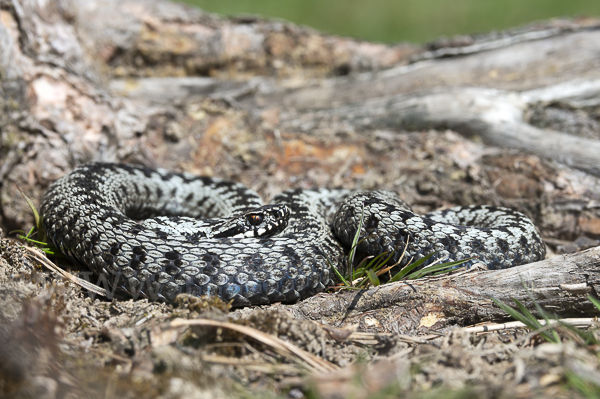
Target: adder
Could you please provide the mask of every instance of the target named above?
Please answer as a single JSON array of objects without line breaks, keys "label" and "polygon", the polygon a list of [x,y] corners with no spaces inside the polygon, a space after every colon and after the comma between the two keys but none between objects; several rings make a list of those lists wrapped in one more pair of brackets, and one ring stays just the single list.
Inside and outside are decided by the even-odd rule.
[{"label": "adder", "polygon": [[[43,223],[49,238],[71,261],[85,265],[98,274],[105,274],[113,288],[156,300],[173,301],[178,294],[215,295],[238,306],[297,301],[323,291],[334,279],[333,266],[343,274],[347,267],[345,253],[362,221],[361,237],[366,238],[358,248],[362,253],[374,255],[407,246],[400,266],[434,252],[429,262],[458,260],[475,257],[465,265],[482,262],[490,269],[501,269],[541,260],[545,255],[545,247],[533,223],[523,214],[506,208],[483,206],[459,207],[418,215],[394,193],[387,191],[358,192],[342,189],[287,190],[276,196],[269,205],[263,205],[258,194],[238,183],[127,164],[91,163],[79,167],[53,183],[43,198],[41,209]],[[396,251],[391,262],[397,262],[402,251]]]}]

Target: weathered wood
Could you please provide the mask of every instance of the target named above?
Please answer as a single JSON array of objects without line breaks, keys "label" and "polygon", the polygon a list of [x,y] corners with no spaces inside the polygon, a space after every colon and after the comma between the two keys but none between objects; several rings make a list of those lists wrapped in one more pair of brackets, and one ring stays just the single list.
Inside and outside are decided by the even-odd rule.
[{"label": "weathered wood", "polygon": [[326,129],[334,125],[348,126],[359,131],[378,129],[392,130],[451,129],[469,137],[478,137],[488,145],[517,149],[560,162],[596,175],[600,177],[600,140],[588,139],[547,129],[540,129],[525,122],[525,113],[529,107],[540,101],[551,102],[574,101],[600,97],[600,80],[582,81],[578,80],[544,88],[543,92],[532,91],[519,93],[480,88],[452,88],[436,91],[366,100],[356,104],[341,106],[328,110],[294,112],[282,118],[282,126],[286,129],[307,132]]},{"label": "weathered wood", "polygon": [[[298,109],[327,108],[331,106],[360,102],[370,99],[401,94],[414,94],[439,88],[477,87],[516,92],[527,91],[556,85],[563,82],[576,81],[584,82],[600,78],[597,55],[600,35],[598,20],[592,19],[580,26],[570,21],[557,21],[529,29],[532,35],[522,40],[510,40],[521,36],[519,30],[504,34],[505,41],[500,40],[497,46],[488,49],[484,46],[473,45],[441,49],[434,53],[424,52],[413,55],[410,64],[397,66],[384,71],[363,73],[355,76],[332,78],[292,90],[281,88],[277,90],[272,88],[247,100],[261,106],[272,104],[283,104],[288,107]],[[443,51],[456,52],[458,56],[450,56]],[[484,37],[483,44],[489,40]],[[466,51],[472,47],[472,52]]]},{"label": "weathered wood", "polygon": [[[600,75],[596,54],[600,49],[600,32],[597,25],[581,27],[565,24],[506,37],[502,40],[487,40],[453,52],[463,57],[447,58],[451,54],[442,50],[414,55],[412,63],[377,73],[365,73],[347,78],[333,78],[289,90],[269,78],[254,78],[250,81],[231,83],[208,78],[180,79],[149,78],[140,80],[133,86],[122,80],[112,81],[112,87],[129,96],[151,98],[155,101],[169,101],[176,97],[201,95],[224,99],[246,108],[284,105],[291,112],[282,118],[281,128],[309,133],[314,130],[329,131],[339,126],[346,130],[388,129],[393,130],[452,129],[468,137],[477,136],[489,145],[516,149],[561,162],[600,176],[600,142],[530,125],[524,118],[528,110],[539,103],[572,103],[587,100],[587,105],[600,94]],[[544,55],[550,52],[554,55],[550,60]]]},{"label": "weathered wood", "polygon": [[587,295],[597,296],[596,288],[600,282],[600,246],[579,253],[554,257],[546,260],[505,270],[460,272],[455,275],[387,284],[367,290],[357,291],[343,290],[334,294],[323,294],[285,308],[299,317],[318,321],[327,325],[358,324],[361,329],[376,331],[390,331],[414,333],[418,331],[439,330],[456,325],[468,325],[481,322],[506,319],[507,314],[495,305],[490,297],[513,306],[512,298],[517,299],[535,312],[534,300],[547,311],[565,317],[597,313]]}]

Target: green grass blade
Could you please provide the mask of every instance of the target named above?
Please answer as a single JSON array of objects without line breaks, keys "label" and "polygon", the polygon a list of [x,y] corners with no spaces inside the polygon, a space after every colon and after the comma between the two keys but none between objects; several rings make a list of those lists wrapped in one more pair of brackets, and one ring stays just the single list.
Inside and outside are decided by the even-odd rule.
[{"label": "green grass blade", "polygon": [[18,185],[17,188],[23,197],[25,199],[33,214],[34,215],[35,225],[40,236],[39,239],[43,241],[45,240],[45,236],[43,233],[44,231],[41,218],[35,206],[31,200],[26,196],[20,188]]},{"label": "green grass blade", "polygon": [[386,255],[388,253],[383,253],[376,256],[368,256],[363,259],[359,264],[356,269],[355,273],[359,273],[360,272],[364,274],[366,270],[373,269],[373,267],[378,267],[379,265],[378,261],[382,258],[382,256]]},{"label": "green grass blade", "polygon": [[565,370],[565,375],[568,386],[579,391],[582,396],[586,398],[596,398],[600,397],[600,386],[592,381],[586,380],[576,373],[570,370]]},{"label": "green grass blade", "polygon": [[595,298],[589,295],[587,297],[598,310],[599,312],[600,310],[600,301],[599,301]]},{"label": "green grass blade", "polygon": [[528,326],[533,326],[533,329],[539,329],[543,327],[538,321],[537,317],[530,312],[520,301],[514,298],[512,298],[522,315],[528,319],[529,321]]},{"label": "green grass blade", "polygon": [[48,247],[50,247],[51,246],[47,244],[49,243],[39,241],[29,238],[27,237],[29,236],[17,235],[17,237],[28,242],[43,246]]},{"label": "green grass blade", "polygon": [[349,287],[351,287],[351,286],[341,273],[340,273],[330,260],[325,256],[325,259],[329,265],[334,271],[334,272],[343,283],[345,285]]},{"label": "green grass blade", "polygon": [[365,241],[371,238],[376,237],[376,234],[371,234],[361,239],[354,245],[352,246],[356,246],[356,247]]},{"label": "green grass blade", "polygon": [[461,271],[466,267],[462,266],[457,268],[452,266],[445,269],[443,269],[439,271],[429,273],[432,275],[430,276],[436,276],[446,274],[455,271]]},{"label": "green grass blade", "polygon": [[537,325],[532,324],[530,319],[529,319],[519,312],[511,307],[496,299],[492,297],[491,299],[495,304],[512,317],[516,320],[521,322],[531,329],[535,330],[539,328]]},{"label": "green grass blade", "polygon": [[[367,270],[371,270],[376,273],[380,270],[387,266],[389,261],[391,260],[397,249],[394,249],[388,256],[388,252],[384,252],[380,254],[375,257],[371,256],[365,258],[361,263],[361,265],[367,260],[371,259],[367,264],[360,269],[365,271]],[[389,266],[391,268],[396,266],[396,264]],[[387,255],[386,259],[382,259],[382,258]]]},{"label": "green grass blade", "polygon": [[352,269],[359,239],[362,228],[364,216],[364,204],[361,210],[361,217],[359,223],[359,225],[354,237],[349,255],[348,257],[350,270],[349,276],[353,276],[353,271]]},{"label": "green grass blade", "polygon": [[[526,311],[531,316],[529,317],[507,305],[492,297],[492,301],[503,310],[516,320],[521,322],[529,328],[534,331],[538,330],[543,327],[532,314],[517,300],[513,298],[513,299],[519,308],[523,307]],[[544,332],[540,332],[540,335],[549,342],[556,343],[554,336],[547,334],[545,330]]]},{"label": "green grass blade", "polygon": [[397,251],[398,249],[398,247],[392,251],[389,255],[383,262],[382,264],[384,265],[388,263],[392,258]]},{"label": "green grass blade", "polygon": [[417,279],[429,274],[433,274],[435,273],[440,274],[447,273],[454,270],[456,266],[464,263],[474,258],[465,259],[456,261],[442,263],[437,265],[427,267],[417,271],[411,274],[406,278],[411,279]]},{"label": "green grass blade", "polygon": [[410,264],[406,266],[390,279],[389,283],[390,282],[395,282],[400,280],[413,270],[421,265],[438,252],[434,252],[434,253],[428,255],[422,258],[417,261]]},{"label": "green grass blade", "polygon": [[336,267],[332,265],[332,268],[338,277],[342,281],[344,285],[349,286],[349,287],[352,286],[342,275],[337,269]]},{"label": "green grass blade", "polygon": [[[541,316],[545,321],[547,326],[550,322],[550,318],[547,312],[544,310],[542,308],[532,295],[525,282],[526,281],[522,281],[523,286],[525,289],[527,293],[529,298],[536,308],[536,309]],[[553,339],[553,341],[557,343],[560,342],[560,338],[557,333],[555,329],[551,329],[550,331],[552,335]],[[552,317],[553,319],[557,319],[557,317]]]},{"label": "green grass blade", "polygon": [[53,244],[39,241],[38,240],[34,240],[25,236],[19,234],[17,237],[25,241],[33,244],[43,251],[47,254],[55,257],[66,258]]},{"label": "green grass blade", "polygon": [[361,273],[365,274],[363,273],[367,270],[370,263],[369,260],[373,258],[373,256],[366,256],[366,257],[361,260],[361,261],[357,266],[355,272],[354,270],[354,275]]},{"label": "green grass blade", "polygon": [[368,257],[370,260],[366,266],[364,267],[364,271],[368,270],[372,270],[375,271],[379,269],[385,265],[385,261],[381,261],[381,258],[386,255],[387,255],[387,252],[385,252],[380,254],[375,257]]},{"label": "green grass blade", "polygon": [[371,269],[367,270],[367,276],[370,282],[373,286],[378,286],[380,285],[380,281],[379,279],[373,270],[369,270]]},{"label": "green grass blade", "polygon": [[33,225],[32,227],[28,233],[26,234],[26,238],[32,237],[31,236],[35,230],[35,228]]},{"label": "green grass blade", "polygon": [[[380,263],[375,269],[374,267],[374,271],[377,272],[385,266],[389,264],[388,263],[392,258],[397,251],[398,248],[395,248],[389,255],[386,259],[381,262]],[[396,266],[400,263],[402,258],[400,258],[399,261],[389,267],[388,270]],[[383,255],[384,255],[388,254],[387,253],[386,251]]]}]

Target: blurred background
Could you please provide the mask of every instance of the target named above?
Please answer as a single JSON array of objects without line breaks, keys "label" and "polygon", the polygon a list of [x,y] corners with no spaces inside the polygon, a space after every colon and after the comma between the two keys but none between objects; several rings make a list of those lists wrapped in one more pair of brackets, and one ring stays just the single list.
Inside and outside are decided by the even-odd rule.
[{"label": "blurred background", "polygon": [[185,0],[181,2],[195,5],[207,11],[228,15],[255,14],[271,18],[280,18],[300,24],[310,26],[331,34],[354,37],[366,40],[391,43],[405,41],[420,43],[446,36],[465,34],[481,33],[513,27],[530,22],[557,17],[600,16],[600,0]]}]

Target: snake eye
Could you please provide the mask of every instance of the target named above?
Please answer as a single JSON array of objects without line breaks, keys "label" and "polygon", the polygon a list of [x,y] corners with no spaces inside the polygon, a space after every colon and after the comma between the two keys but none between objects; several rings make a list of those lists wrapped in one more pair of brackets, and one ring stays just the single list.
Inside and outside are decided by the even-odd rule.
[{"label": "snake eye", "polygon": [[263,222],[263,216],[259,214],[251,214],[253,215],[248,215],[247,219],[251,225],[256,226]]}]

